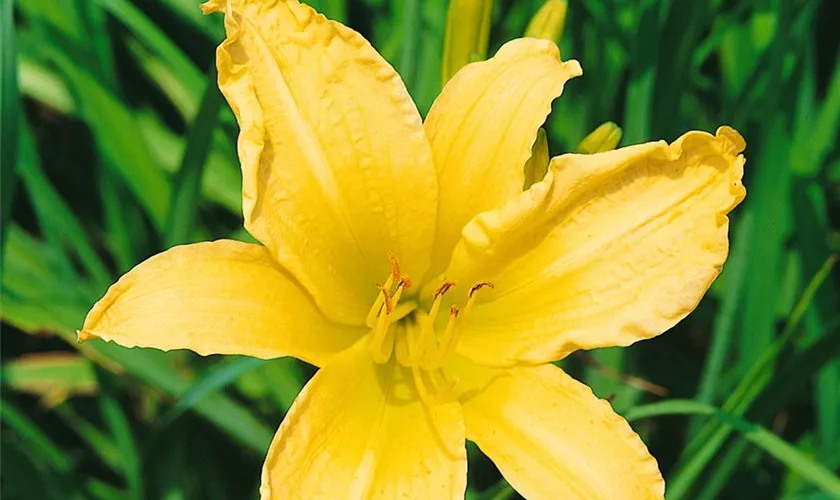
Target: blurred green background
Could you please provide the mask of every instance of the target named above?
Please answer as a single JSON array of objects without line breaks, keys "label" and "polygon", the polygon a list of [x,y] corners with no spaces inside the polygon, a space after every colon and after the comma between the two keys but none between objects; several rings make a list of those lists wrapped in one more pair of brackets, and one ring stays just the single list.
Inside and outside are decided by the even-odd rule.
[{"label": "blurred green background", "polygon": [[[249,238],[241,228],[240,177],[235,152],[236,125],[215,85],[214,48],[223,37],[221,16],[202,17],[195,0],[0,0],[2,59],[2,304],[2,495],[4,499],[216,499],[256,498],[261,464],[273,432],[313,368],[288,358],[269,361],[125,348],[97,341],[77,345],[74,334],[91,305],[119,275],[145,258],[171,245],[220,237]],[[560,47],[565,58],[578,58],[586,74],[568,84],[546,125],[552,156],[573,149],[588,132],[608,119],[624,128],[623,145],[661,138],[672,140],[686,130],[733,125],[747,138],[746,201],[732,215],[732,250],[725,271],[696,311],[666,335],[626,348],[574,354],[562,365],[613,403],[645,439],[667,478],[669,499],[755,498],[840,499],[840,278],[832,257],[840,248],[840,146],[840,2],[833,0],[571,0]],[[401,73],[423,114],[439,91],[447,6],[446,0],[320,0],[314,7],[362,32]],[[493,6],[489,52],[521,34],[543,0],[499,0]],[[470,445],[469,499],[516,498],[490,462]]]}]

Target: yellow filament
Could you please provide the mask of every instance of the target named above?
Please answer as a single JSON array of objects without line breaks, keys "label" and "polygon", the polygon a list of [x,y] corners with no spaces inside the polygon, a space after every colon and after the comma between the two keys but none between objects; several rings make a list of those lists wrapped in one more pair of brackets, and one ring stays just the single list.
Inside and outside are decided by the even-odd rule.
[{"label": "yellow filament", "polygon": [[385,336],[380,344],[372,344],[376,348],[372,354],[375,363],[382,364],[388,361],[393,353],[395,348],[395,340],[393,332],[386,329]]},{"label": "yellow filament", "polygon": [[[450,397],[458,381],[456,377],[448,381],[441,370],[428,371],[424,370],[414,364],[411,368],[412,375],[418,395],[422,402],[428,405],[436,404],[442,402]],[[429,378],[428,387],[422,376],[426,373]]]},{"label": "yellow filament", "polygon": [[434,361],[435,366],[440,366],[447,359],[454,349],[460,337],[461,328],[458,327],[463,324],[463,316],[459,322],[459,309],[454,304],[450,310],[450,317],[442,340],[439,347],[436,359]]},{"label": "yellow filament", "polygon": [[486,282],[480,282],[472,287],[468,295],[468,299],[465,305],[462,317],[461,322],[466,322],[467,319],[473,308],[475,304],[475,295],[478,290],[485,287],[494,288],[493,283],[485,281]]},{"label": "yellow filament", "polygon": [[422,378],[422,373],[417,365],[412,365],[411,367],[412,375],[418,395],[422,402],[428,405],[431,405],[433,401],[429,394],[429,393]]},{"label": "yellow filament", "polygon": [[[399,268],[397,260],[392,258],[392,272],[384,285],[380,286],[380,292],[375,303],[368,316],[369,324],[376,323],[373,327],[373,334],[369,345],[374,361],[379,364],[384,363],[389,359],[394,350],[393,339],[388,343],[388,330],[392,320],[392,313],[397,313],[396,319],[400,319],[404,315],[410,312],[414,306],[410,305],[397,309],[404,290],[410,286],[410,279],[398,276]],[[399,279],[393,296],[389,295],[389,291],[395,279]],[[374,312],[377,316],[373,317]]]},{"label": "yellow filament", "polygon": [[432,323],[433,323],[439,310],[442,300],[443,295],[450,289],[455,285],[455,283],[445,280],[442,284],[436,291],[434,295],[434,299],[433,304],[429,312],[429,316]]},{"label": "yellow filament", "polygon": [[424,348],[433,333],[431,324],[428,320],[428,318],[423,318],[418,321],[418,325],[420,332],[417,339],[413,339],[411,335],[408,336],[408,356],[405,363],[406,366],[413,366],[418,364],[425,350]]},{"label": "yellow filament", "polygon": [[373,305],[369,311],[366,320],[366,324],[369,326],[373,326],[385,302],[388,292],[394,281],[393,274],[390,274],[384,285],[378,285],[380,292],[377,296]]},{"label": "yellow filament", "polygon": [[440,379],[437,385],[435,400],[437,402],[443,401],[449,398],[458,382],[458,379],[454,377],[452,380],[447,380],[441,369],[430,373],[433,379],[435,375]]},{"label": "yellow filament", "polygon": [[[388,357],[382,358],[383,354],[383,345],[386,338],[389,324],[389,315],[383,310],[377,319],[370,345],[374,361],[380,364],[387,361]],[[389,350],[389,355],[390,357],[390,348]]]},{"label": "yellow filament", "polygon": [[[390,324],[390,315],[395,303],[394,298],[398,298],[397,294],[401,295],[401,288],[398,287],[396,292],[393,298],[389,296],[388,289],[384,287],[380,287],[382,300],[384,307],[381,306],[376,320],[370,345],[373,358],[376,363],[383,363],[387,361],[390,356],[393,346],[384,346]],[[387,356],[384,355],[387,351]]]},{"label": "yellow filament", "polygon": [[389,315],[393,310],[393,308],[397,306],[402,296],[404,290],[410,282],[404,279],[399,281],[395,293],[391,299],[390,304],[386,300],[386,304],[391,306],[386,310]]},{"label": "yellow filament", "polygon": [[405,304],[400,304],[404,291],[411,286],[410,279],[399,274],[399,263],[392,257],[392,271],[383,285],[378,285],[380,291],[367,316],[367,324],[373,328],[369,347],[374,362],[381,364],[387,362],[394,354],[399,365],[410,368],[419,399],[428,404],[434,404],[450,397],[457,383],[457,379],[448,380],[440,368],[456,350],[466,320],[476,303],[475,292],[484,287],[494,287],[491,282],[480,282],[470,289],[463,311],[455,305],[451,306],[447,326],[439,340],[435,335],[434,323],[441,307],[443,295],[455,284],[445,280],[434,294],[433,302],[427,315],[421,314],[408,323],[401,322],[397,325],[398,331],[392,331],[391,326],[395,321],[399,321],[416,309],[416,302],[410,301]]},{"label": "yellow filament", "polygon": [[420,326],[421,328],[420,335],[416,342],[408,361],[408,365],[418,364],[424,361],[424,366],[434,361],[434,352],[430,352],[426,348],[430,343],[434,343],[434,322],[438,313],[442,300],[443,295],[454,286],[453,282],[444,280],[442,284],[437,290],[434,295],[434,300],[427,317]]}]

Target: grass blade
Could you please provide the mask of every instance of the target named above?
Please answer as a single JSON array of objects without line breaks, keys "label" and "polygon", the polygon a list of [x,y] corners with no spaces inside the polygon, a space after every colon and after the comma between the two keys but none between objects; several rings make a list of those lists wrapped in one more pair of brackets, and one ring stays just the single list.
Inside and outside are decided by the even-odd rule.
[{"label": "grass blade", "polygon": [[[753,240],[750,236],[752,226],[753,214],[748,212],[734,232],[732,250],[721,277],[726,286],[721,299],[720,309],[715,318],[712,330],[712,338],[706,362],[704,366],[699,387],[695,399],[704,403],[711,404],[720,390],[720,382],[731,348],[733,335],[743,292],[747,283],[747,277],[748,257]],[[693,431],[688,434],[692,436],[697,429],[697,424],[693,423],[691,427]]]},{"label": "grass blade", "polygon": [[[637,421],[642,419],[668,415],[705,415],[712,416],[723,425],[738,432],[747,440],[791,469],[797,472],[814,485],[830,495],[840,496],[840,478],[811,457],[800,451],[771,432],[762,427],[747,421],[734,414],[726,412],[709,405],[691,400],[670,400],[634,408],[625,415],[628,421]],[[673,498],[670,491],[669,498]]]},{"label": "grass blade", "polygon": [[127,482],[130,496],[135,500],[143,500],[143,486],[140,455],[128,419],[117,401],[113,396],[114,390],[106,381],[109,375],[100,371],[100,382],[103,387],[103,395],[100,399],[100,407],[103,418],[108,426],[113,442],[120,452],[122,472]]},{"label": "grass blade", "polygon": [[[769,383],[778,357],[800,325],[805,313],[821,284],[827,279],[837,259],[833,257],[828,259],[806,288],[795,307],[780,337],[765,350],[746,376],[739,383],[722,407],[724,411],[739,416],[744,414]],[[710,425],[703,429],[688,446],[687,457],[670,482],[669,498],[676,499],[686,494],[728,437],[730,429],[719,425]]]},{"label": "grass blade", "polygon": [[421,30],[421,24],[420,20],[421,10],[421,4],[420,0],[407,0],[403,7],[403,35],[402,48],[397,69],[411,95],[417,95],[416,83],[417,78],[417,59]]},{"label": "grass blade", "polygon": [[640,35],[636,40],[633,52],[633,67],[627,87],[623,126],[625,131],[624,143],[629,144],[639,143],[650,139],[654,92],[654,87],[656,79],[656,61],[658,57],[657,47],[659,47],[659,5],[651,2],[647,4],[641,15],[639,30]]},{"label": "grass blade", "polygon": [[61,403],[70,395],[93,395],[99,393],[92,365],[88,360],[80,356],[62,351],[55,352],[28,353],[9,361],[5,361],[0,370],[0,375],[3,385],[16,391],[40,396],[42,403],[46,406],[51,407]]},{"label": "grass blade", "polygon": [[123,461],[120,449],[101,431],[92,424],[77,413],[68,402],[55,408],[55,412],[62,421],[71,429],[86,443],[88,447],[109,469],[118,474],[123,473]]},{"label": "grass blade", "polygon": [[21,441],[25,443],[27,449],[38,456],[55,470],[62,473],[69,472],[72,468],[72,462],[66,454],[61,450],[23,413],[11,404],[8,400],[4,399],[0,405],[0,421],[14,431]]},{"label": "grass blade", "polygon": [[234,382],[242,375],[263,366],[266,361],[256,358],[246,358],[209,370],[186,390],[178,402],[162,419],[163,425],[167,425],[185,412],[193,408],[208,395],[221,390]]},{"label": "grass blade", "polygon": [[[778,413],[785,405],[789,404],[807,383],[827,367],[825,365],[840,354],[840,317],[834,325],[828,327],[826,333],[800,353],[773,377],[767,388],[756,401],[750,413],[752,419],[756,421],[766,421]],[[745,442],[739,441],[729,447],[715,463],[707,481],[703,481],[703,487],[696,498],[712,500],[719,498],[721,490],[743,462],[744,455],[748,450]],[[817,452],[821,452],[820,457],[823,464],[832,464],[831,456],[818,447]],[[835,451],[831,441],[824,445]]]},{"label": "grass blade", "polygon": [[189,242],[192,228],[195,220],[201,187],[202,176],[213,141],[213,136],[217,125],[223,98],[215,84],[216,72],[213,68],[208,75],[204,95],[198,112],[188,135],[187,143],[180,167],[173,182],[172,200],[169,205],[165,242],[167,247]]},{"label": "grass blade", "polygon": [[790,231],[791,217],[788,203],[780,203],[780,200],[789,200],[791,179],[787,158],[790,152],[790,141],[784,124],[777,120],[770,130],[756,163],[763,167],[757,170],[751,189],[751,205],[747,206],[753,217],[752,238],[761,242],[761,246],[753,246],[750,253],[747,272],[752,283],[745,292],[742,330],[737,338],[737,359],[741,374],[746,374],[768,347],[772,345],[777,329],[777,306],[782,288],[783,270],[786,255],[785,243]]},{"label": "grass blade", "polygon": [[0,152],[0,266],[2,266],[5,244],[6,229],[11,216],[11,211],[17,180],[16,174],[18,141],[17,132],[20,124],[19,117],[20,107],[15,44],[15,30],[12,0],[0,0],[0,142],[3,146]]},{"label": "grass blade", "polygon": [[[84,228],[69,205],[64,201],[50,182],[41,167],[33,138],[26,124],[20,127],[21,141],[21,167],[19,172],[26,190],[34,207],[41,229],[57,250],[67,248],[78,257],[81,264],[94,283],[94,287],[98,292],[111,282],[110,273],[91,242]],[[65,264],[72,270],[72,266],[69,262]]]}]

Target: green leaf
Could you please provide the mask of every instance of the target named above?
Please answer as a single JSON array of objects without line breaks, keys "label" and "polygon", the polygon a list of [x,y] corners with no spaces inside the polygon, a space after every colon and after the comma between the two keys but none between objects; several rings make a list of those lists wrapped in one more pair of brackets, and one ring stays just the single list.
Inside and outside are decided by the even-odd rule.
[{"label": "green leaf", "polygon": [[775,305],[779,302],[785,253],[785,242],[790,232],[791,218],[789,201],[791,180],[787,161],[790,143],[785,124],[778,118],[768,133],[756,162],[764,167],[757,170],[749,191],[750,203],[746,208],[752,218],[751,237],[761,245],[751,245],[746,272],[752,284],[745,290],[743,318],[743,329],[737,337],[738,347],[737,354],[741,373],[745,374],[771,344],[776,332],[777,313]]},{"label": "green leaf", "polygon": [[632,56],[633,63],[629,81],[627,87],[624,115],[624,141],[628,144],[633,144],[649,140],[651,136],[651,127],[654,96],[654,87],[657,73],[656,60],[658,56],[657,49],[661,46],[659,38],[659,5],[650,2],[642,11],[639,29],[640,35],[636,38]]},{"label": "green leaf", "polygon": [[665,415],[705,415],[712,416],[723,425],[740,433],[743,437],[766,453],[801,475],[815,486],[830,495],[840,496],[840,478],[811,457],[803,453],[771,432],[758,425],[746,421],[736,415],[718,409],[706,404],[690,400],[670,400],[634,408],[625,415],[629,422]]},{"label": "green leaf", "polygon": [[162,228],[165,220],[170,189],[168,181],[150,154],[147,146],[138,133],[138,126],[131,110],[89,70],[72,59],[66,53],[53,51],[52,60],[66,77],[77,98],[77,104],[86,122],[92,129],[105,164],[114,170],[126,184],[149,215],[156,227]]},{"label": "green leaf", "polygon": [[178,171],[173,182],[172,200],[169,205],[165,242],[167,247],[190,242],[190,236],[197,212],[202,176],[212,144],[214,131],[216,127],[223,98],[215,85],[216,71],[211,70],[207,78],[204,95],[198,112],[188,135],[186,148]]},{"label": "green leaf", "polygon": [[417,79],[417,56],[419,49],[420,36],[422,25],[420,21],[422,2],[419,0],[406,0],[403,10],[403,34],[402,49],[397,69],[411,95],[416,95],[415,83]]},{"label": "green leaf", "polygon": [[[136,6],[125,0],[94,0],[134,33],[137,38],[163,60],[174,74],[176,79],[190,91],[195,92],[203,87],[205,79],[200,70],[173,41],[170,37],[157,26]],[[199,103],[196,97],[195,106]]]},{"label": "green leaf", "polygon": [[[777,359],[799,326],[807,309],[820,286],[827,278],[836,262],[836,258],[830,258],[813,278],[804,291],[779,338],[765,350],[727,399],[722,407],[724,411],[739,416],[745,414],[755,400],[767,386],[771,378]],[[730,428],[719,425],[708,425],[694,437],[687,449],[685,458],[670,481],[670,498],[680,498],[687,493],[728,437]]]},{"label": "green leaf", "polygon": [[[26,190],[34,207],[41,229],[58,254],[63,256],[62,250],[66,249],[78,258],[86,272],[93,281],[97,290],[108,285],[111,280],[110,273],[98,254],[82,225],[69,205],[62,199],[41,168],[34,141],[28,127],[24,124],[20,128],[20,175]],[[74,275],[68,255],[63,264],[71,275]]]},{"label": "green leaf", "polygon": [[105,465],[117,474],[122,474],[124,469],[122,453],[119,447],[115,445],[111,438],[101,431],[88,421],[79,415],[73,408],[69,402],[57,406],[54,410],[55,414],[86,443],[90,451],[99,457]]},{"label": "green leaf", "polygon": [[233,383],[241,376],[264,365],[265,361],[257,358],[246,358],[231,362],[209,370],[185,390],[183,394],[175,406],[164,415],[162,420],[166,426],[185,412],[193,408],[207,396],[213,393],[220,391],[225,387]]},{"label": "green leaf", "polygon": [[35,423],[30,420],[24,413],[19,410],[6,399],[3,399],[0,409],[0,420],[13,431],[16,436],[23,442],[31,453],[36,455],[53,469],[61,473],[66,473],[70,471],[73,464],[69,457],[42,432]]},{"label": "green leaf", "polygon": [[144,496],[141,466],[141,459],[129,421],[113,394],[115,394],[115,387],[105,381],[110,376],[102,372],[99,380],[103,380],[103,394],[100,398],[100,407],[103,418],[108,426],[112,440],[119,451],[123,475],[128,485],[129,496],[135,500],[142,500]]},{"label": "green leaf", "polygon": [[28,354],[6,362],[0,368],[0,375],[5,386],[17,391],[42,396],[48,396],[55,397],[61,400],[71,395],[95,395],[99,390],[91,363],[86,359],[75,354],[60,351],[58,352],[44,352]]},{"label": "green leaf", "polygon": [[[725,288],[721,297],[721,303],[713,323],[711,344],[705,364],[696,397],[699,402],[711,404],[721,391],[721,380],[730,358],[735,327],[743,294],[748,284],[748,259],[754,240],[751,236],[754,215],[748,212],[734,229],[732,249],[719,280],[723,281]],[[697,431],[698,423],[692,422],[690,436]]]},{"label": "green leaf", "polygon": [[65,115],[75,115],[77,111],[72,97],[61,77],[52,70],[24,55],[20,55],[18,62],[18,69],[20,93],[24,96],[41,103]]},{"label": "green leaf", "polygon": [[16,170],[17,164],[18,130],[20,125],[19,112],[20,107],[15,44],[15,30],[12,0],[0,0],[0,142],[3,146],[0,152],[0,268],[2,265],[6,238],[5,237],[9,220],[17,182]]}]

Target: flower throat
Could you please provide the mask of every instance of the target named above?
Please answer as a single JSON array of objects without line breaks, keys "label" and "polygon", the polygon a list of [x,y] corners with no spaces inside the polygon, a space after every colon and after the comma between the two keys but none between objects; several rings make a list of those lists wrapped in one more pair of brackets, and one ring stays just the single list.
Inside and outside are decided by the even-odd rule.
[{"label": "flower throat", "polygon": [[411,287],[410,277],[401,275],[399,261],[391,255],[391,271],[384,284],[376,284],[380,291],[367,316],[367,325],[373,329],[369,346],[373,360],[379,364],[387,363],[394,356],[399,365],[410,369],[420,398],[426,402],[443,398],[452,390],[456,381],[447,381],[442,372],[442,368],[447,359],[454,353],[464,326],[475,304],[475,293],[483,287],[494,288],[491,282],[480,282],[471,287],[463,309],[453,304],[449,310],[449,318],[443,333],[435,332],[435,322],[444,296],[456,283],[444,279],[434,293],[432,304],[428,312],[420,310],[415,301],[402,301],[404,292]]}]

